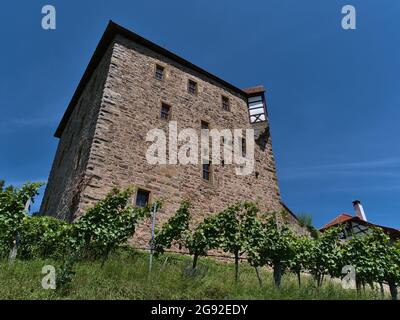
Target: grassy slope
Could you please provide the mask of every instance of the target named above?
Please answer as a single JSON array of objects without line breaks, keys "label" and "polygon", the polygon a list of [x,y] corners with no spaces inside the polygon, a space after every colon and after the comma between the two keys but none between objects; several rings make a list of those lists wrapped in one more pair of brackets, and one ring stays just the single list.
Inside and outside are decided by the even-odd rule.
[{"label": "grassy slope", "polygon": [[260,289],[254,270],[246,263],[240,264],[240,282],[236,286],[234,282],[234,264],[219,262],[209,259],[201,259],[199,264],[202,268],[209,268],[204,277],[186,277],[182,271],[189,257],[168,254],[155,259],[152,276],[148,281],[148,255],[144,253],[137,253],[130,251],[125,251],[111,256],[102,269],[99,262],[80,262],[76,267],[76,274],[69,294],[62,296],[51,290],[42,290],[41,285],[42,276],[41,271],[43,266],[53,262],[40,260],[25,262],[19,261],[10,266],[7,262],[0,262],[0,299],[376,299],[380,296],[370,291],[359,296],[352,290],[344,290],[336,284],[327,283],[319,290],[315,289],[314,284],[309,277],[304,277],[302,286],[299,290],[296,278],[289,274],[284,276],[282,289],[278,290],[272,287],[272,276],[267,270],[261,270],[265,286]]}]

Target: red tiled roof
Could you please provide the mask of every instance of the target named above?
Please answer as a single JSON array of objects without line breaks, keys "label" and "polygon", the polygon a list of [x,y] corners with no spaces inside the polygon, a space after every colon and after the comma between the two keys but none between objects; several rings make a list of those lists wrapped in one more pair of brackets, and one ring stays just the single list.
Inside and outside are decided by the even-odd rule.
[{"label": "red tiled roof", "polygon": [[373,227],[377,227],[383,229],[383,231],[387,233],[392,239],[400,239],[400,230],[375,224],[369,222],[361,219],[357,216],[353,216],[347,213],[342,213],[333,220],[321,228],[320,231],[322,232],[331,227],[333,227],[341,224],[348,221],[355,221],[363,225]]},{"label": "red tiled roof", "polygon": [[355,217],[347,213],[341,213],[341,214],[320,229],[323,230],[333,226],[338,225],[351,219]]},{"label": "red tiled roof", "polygon": [[263,85],[258,85],[260,86],[257,86],[249,88],[243,89],[243,91],[247,93],[249,95],[260,94],[265,92],[265,89]]}]

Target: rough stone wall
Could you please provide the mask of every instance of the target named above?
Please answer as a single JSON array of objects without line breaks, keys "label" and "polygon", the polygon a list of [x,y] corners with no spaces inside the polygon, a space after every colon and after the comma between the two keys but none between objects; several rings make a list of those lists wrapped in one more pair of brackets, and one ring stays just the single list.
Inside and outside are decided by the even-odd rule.
[{"label": "rough stone wall", "polygon": [[42,214],[54,216],[69,221],[73,220],[75,211],[80,209],[81,202],[81,193],[87,184],[90,183],[90,178],[86,174],[86,169],[97,123],[98,114],[103,97],[104,84],[108,75],[109,65],[112,51],[110,47],[108,52],[103,58],[96,69],[90,80],[85,87],[61,136],[53,163],[48,182],[40,210]]},{"label": "rough stone wall", "polygon": [[[113,49],[110,66],[86,169],[86,175],[92,177],[90,183],[82,191],[79,203],[78,215],[82,213],[83,209],[105,196],[113,186],[125,187],[134,186],[151,191],[151,199],[164,199],[164,208],[158,213],[157,222],[159,226],[174,214],[183,198],[191,201],[195,225],[205,216],[216,213],[231,204],[243,200],[256,201],[262,210],[282,210],[279,191],[275,171],[275,166],[268,126],[262,131],[266,142],[261,149],[256,143],[255,158],[255,170],[251,176],[236,176],[234,165],[213,166],[213,177],[211,183],[202,179],[202,165],[148,165],[146,158],[146,150],[150,144],[145,141],[147,132],[154,128],[164,129],[167,133],[168,121],[160,118],[161,102],[171,105],[171,121],[178,121],[178,130],[185,128],[194,128],[200,133],[201,121],[207,121],[211,128],[219,129],[250,128],[246,99],[234,92],[136,43],[117,36]],[[150,237],[150,222],[146,221],[138,228],[133,243],[140,247],[146,246]],[[62,181],[62,176],[69,172],[70,167],[64,167],[57,171],[55,182],[50,184],[49,189],[58,183],[72,185]],[[187,92],[188,78],[198,82],[198,93],[195,97]],[[156,63],[165,67],[166,77],[161,81],[154,77]],[[221,105],[221,94],[230,98],[231,111],[223,111]],[[67,127],[61,140],[59,150],[67,142],[62,139],[70,135]],[[65,212],[64,206],[53,206],[56,212]],[[85,144],[85,154],[88,154],[89,145]],[[71,149],[69,157],[73,158],[74,153]]]}]

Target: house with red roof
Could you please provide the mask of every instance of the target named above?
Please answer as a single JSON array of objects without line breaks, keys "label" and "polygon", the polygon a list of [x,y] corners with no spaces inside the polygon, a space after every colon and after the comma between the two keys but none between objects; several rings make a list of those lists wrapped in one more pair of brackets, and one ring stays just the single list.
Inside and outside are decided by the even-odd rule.
[{"label": "house with red roof", "polygon": [[339,226],[344,225],[345,227],[342,236],[342,240],[349,240],[354,235],[359,235],[366,234],[370,233],[372,229],[377,227],[382,229],[393,241],[400,240],[400,230],[393,228],[379,225],[367,221],[366,215],[360,201],[358,200],[353,202],[353,206],[355,211],[355,216],[348,213],[341,213],[334,219],[322,227],[320,230],[322,232],[330,228]]}]

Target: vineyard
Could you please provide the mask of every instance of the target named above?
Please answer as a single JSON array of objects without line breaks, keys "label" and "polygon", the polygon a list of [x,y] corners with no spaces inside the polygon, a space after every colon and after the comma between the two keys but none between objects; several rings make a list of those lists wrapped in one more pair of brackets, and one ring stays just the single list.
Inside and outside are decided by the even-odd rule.
[{"label": "vineyard", "polygon": [[[295,299],[341,299],[384,298],[383,285],[388,283],[392,299],[397,299],[397,287],[400,281],[400,242],[393,243],[381,229],[374,229],[370,234],[344,242],[340,240],[341,228],[333,228],[321,234],[315,231],[303,236],[297,235],[285,221],[285,214],[278,212],[261,213],[255,204],[248,202],[234,204],[217,214],[209,216],[196,226],[192,226],[189,202],[184,201],[175,214],[157,230],[151,245],[155,255],[155,263],[151,273],[147,271],[148,253],[140,253],[125,247],[126,242],[132,237],[139,222],[151,214],[151,208],[163,206],[159,201],[141,209],[128,205],[134,189],[113,190],[72,225],[47,216],[27,216],[25,204],[37,195],[40,184],[29,183],[20,188],[6,187],[0,183],[0,234],[1,298],[81,298],[85,298],[180,299],[202,298]],[[57,271],[57,288],[53,293],[40,288],[40,269],[45,264],[54,264]],[[346,266],[354,266],[356,273],[356,290],[344,290],[330,278],[343,278],[342,269]],[[233,257],[234,264],[217,262],[205,257],[211,250],[220,250]],[[165,252],[174,247],[181,249],[188,255],[172,255]],[[89,288],[94,282],[98,282],[99,289],[95,292]],[[105,285],[109,291],[102,291]]]}]

